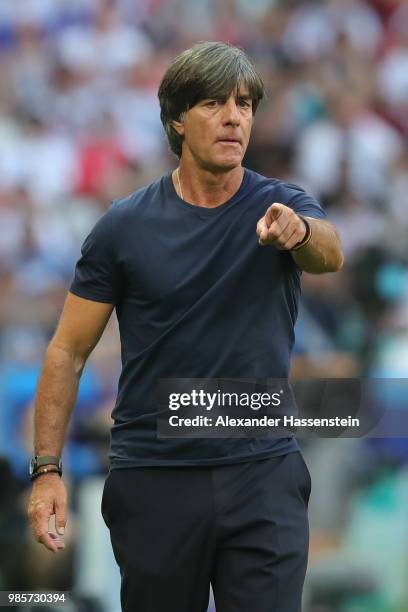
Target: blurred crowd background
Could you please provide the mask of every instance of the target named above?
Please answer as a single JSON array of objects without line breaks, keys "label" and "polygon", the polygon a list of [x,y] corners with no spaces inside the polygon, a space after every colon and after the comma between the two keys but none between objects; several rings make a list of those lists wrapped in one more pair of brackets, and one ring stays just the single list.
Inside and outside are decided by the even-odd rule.
[{"label": "blurred crowd background", "polygon": [[[100,492],[107,469],[110,419],[120,367],[119,339],[114,316],[85,370],[64,453],[70,508],[65,551],[56,558],[32,540],[25,515],[29,491],[27,464],[32,451],[33,396],[45,350],[56,325],[83,240],[113,198],[124,196],[176,166],[177,160],[168,150],[159,116],[157,87],[168,63],[178,52],[200,40],[224,40],[242,47],[249,53],[265,80],[269,97],[258,110],[245,165],[265,175],[300,184],[321,201],[342,235],[346,259],[345,268],[336,275],[303,276],[303,304],[299,318],[293,369],[294,378],[323,377],[405,378],[408,370],[408,5],[402,0],[115,0],[0,0],[0,589],[62,589],[76,595],[72,610],[119,611],[117,574],[106,529],[99,515]],[[305,590],[305,612],[408,612],[408,446],[405,438],[384,439],[321,439],[301,441],[314,484],[310,504],[311,538],[310,563]]]}]

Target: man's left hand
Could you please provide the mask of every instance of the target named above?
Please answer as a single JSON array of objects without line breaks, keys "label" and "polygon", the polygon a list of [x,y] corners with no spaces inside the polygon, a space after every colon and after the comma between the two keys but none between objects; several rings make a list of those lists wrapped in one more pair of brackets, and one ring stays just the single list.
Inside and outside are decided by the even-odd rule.
[{"label": "man's left hand", "polygon": [[258,221],[256,231],[259,237],[259,244],[263,246],[272,245],[281,250],[290,250],[304,238],[306,233],[306,229],[305,224],[299,216],[290,208],[280,203],[273,203],[267,210],[264,216]]}]

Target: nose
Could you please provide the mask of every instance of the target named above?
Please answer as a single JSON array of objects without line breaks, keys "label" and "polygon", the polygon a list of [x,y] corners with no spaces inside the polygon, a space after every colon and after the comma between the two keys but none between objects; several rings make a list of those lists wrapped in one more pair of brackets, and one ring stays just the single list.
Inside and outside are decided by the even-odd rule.
[{"label": "nose", "polygon": [[239,110],[237,106],[235,98],[231,96],[225,103],[224,108],[224,125],[231,125],[238,126],[240,123],[240,115]]}]

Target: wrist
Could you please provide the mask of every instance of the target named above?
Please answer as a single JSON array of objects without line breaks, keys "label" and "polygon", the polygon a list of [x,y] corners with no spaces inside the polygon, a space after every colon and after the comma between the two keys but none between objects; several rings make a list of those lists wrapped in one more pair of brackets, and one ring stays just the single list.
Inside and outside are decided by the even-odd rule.
[{"label": "wrist", "polygon": [[31,476],[31,480],[34,481],[41,477],[47,476],[48,478],[52,478],[56,477],[52,475],[57,475],[59,479],[61,479],[61,475],[60,471],[53,466],[48,468],[47,467],[39,469],[33,474]]},{"label": "wrist", "polygon": [[305,227],[305,233],[302,239],[293,247],[292,247],[291,251],[295,251],[305,246],[310,242],[312,235],[312,229],[310,223],[303,216],[299,215],[298,216],[299,218],[303,223]]},{"label": "wrist", "polygon": [[31,480],[34,480],[40,472],[46,470],[45,474],[51,471],[57,472],[61,477],[62,473],[62,462],[61,457],[49,455],[36,455],[30,459],[29,473]]}]

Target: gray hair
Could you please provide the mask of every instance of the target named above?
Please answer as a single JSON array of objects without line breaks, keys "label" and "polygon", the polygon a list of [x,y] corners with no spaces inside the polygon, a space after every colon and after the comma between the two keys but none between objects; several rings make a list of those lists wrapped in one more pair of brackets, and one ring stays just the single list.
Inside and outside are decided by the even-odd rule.
[{"label": "gray hair", "polygon": [[180,121],[184,112],[196,105],[200,101],[208,98],[227,99],[231,92],[244,83],[252,100],[253,115],[265,94],[263,81],[245,52],[239,48],[223,42],[200,42],[178,55],[173,61],[164,75],[159,87],[158,94],[161,111],[161,120],[166,133],[171,151],[180,158],[182,151],[182,138],[172,125],[173,121]]}]

